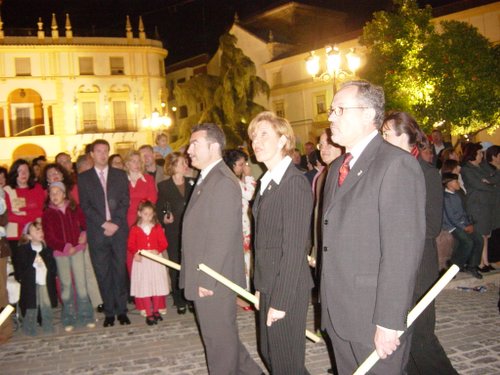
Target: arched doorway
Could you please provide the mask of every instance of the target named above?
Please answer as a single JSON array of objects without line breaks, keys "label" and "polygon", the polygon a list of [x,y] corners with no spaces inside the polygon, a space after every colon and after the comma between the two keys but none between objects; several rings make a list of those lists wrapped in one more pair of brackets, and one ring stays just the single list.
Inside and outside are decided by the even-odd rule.
[{"label": "arched doorway", "polygon": [[20,88],[11,92],[8,97],[10,132],[11,136],[28,136],[45,135],[44,124],[44,116],[43,112],[42,99],[39,93],[31,89]]},{"label": "arched doorway", "polygon": [[41,155],[46,156],[46,154],[45,150],[41,147],[37,145],[27,143],[29,144],[24,144],[16,148],[13,152],[12,156],[12,160],[14,161],[20,158],[28,160],[30,160]]}]

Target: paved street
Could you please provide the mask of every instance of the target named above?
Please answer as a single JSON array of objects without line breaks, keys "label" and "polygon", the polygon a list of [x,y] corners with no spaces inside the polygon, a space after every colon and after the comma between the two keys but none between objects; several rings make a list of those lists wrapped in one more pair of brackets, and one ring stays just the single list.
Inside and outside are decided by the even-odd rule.
[{"label": "paved street", "polygon": [[[100,320],[96,329],[80,329],[66,334],[57,319],[56,323],[56,334],[29,338],[17,332],[9,343],[0,347],[0,373],[4,375],[23,374],[153,374],[194,375],[207,373],[203,350],[193,315],[178,316],[172,307],[164,321],[154,327],[146,326],[143,318],[134,311],[130,314],[132,325],[102,328],[102,315],[98,313]],[[437,299],[437,327],[438,335],[452,362],[460,374],[473,375],[500,374],[500,320],[497,305],[499,294],[500,270],[489,274],[480,282],[460,274]],[[316,344],[307,342],[306,365],[312,375],[325,374],[330,365],[327,349],[323,342]],[[256,350],[254,317],[252,313],[241,311],[238,316],[241,337],[253,357],[261,364]],[[472,286],[483,285],[487,287],[486,292],[456,290],[456,286]],[[309,312],[308,328],[313,329],[313,308]],[[56,316],[61,313],[57,309]]]}]

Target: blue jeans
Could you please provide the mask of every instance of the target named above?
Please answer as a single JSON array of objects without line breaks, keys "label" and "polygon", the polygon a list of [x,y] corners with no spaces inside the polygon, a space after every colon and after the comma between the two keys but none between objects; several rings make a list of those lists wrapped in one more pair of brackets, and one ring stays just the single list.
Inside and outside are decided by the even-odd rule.
[{"label": "blue jeans", "polygon": [[479,265],[481,257],[483,245],[483,239],[481,235],[475,231],[472,233],[468,233],[457,227],[452,233],[456,243],[454,247],[451,259],[451,262],[462,268],[463,268],[466,263],[468,266],[475,267]]},{"label": "blue jeans", "polygon": [[47,285],[37,285],[37,304],[40,308],[41,315],[42,319],[42,325],[43,331],[49,333],[53,332],[53,312],[50,298],[48,292]]},{"label": "blue jeans", "polygon": [[[62,316],[62,323],[64,326],[75,325],[79,326],[94,322],[94,316],[93,309],[88,296],[85,272],[85,259],[83,250],[69,256],[59,256],[55,257],[59,277],[61,284],[61,298],[63,303]],[[72,282],[72,275],[77,296],[77,313],[75,313],[75,309]]]}]

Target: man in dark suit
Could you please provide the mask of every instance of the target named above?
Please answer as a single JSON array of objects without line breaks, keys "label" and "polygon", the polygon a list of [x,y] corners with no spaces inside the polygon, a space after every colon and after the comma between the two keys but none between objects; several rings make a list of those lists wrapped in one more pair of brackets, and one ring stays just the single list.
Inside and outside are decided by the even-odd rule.
[{"label": "man in dark suit", "polygon": [[193,300],[202,338],[204,342],[209,372],[213,374],[260,374],[261,370],[251,357],[239,338],[236,320],[236,296],[234,292],[211,277],[197,270],[198,264],[203,263],[245,288],[242,224],[242,192],[237,178],[222,160],[222,151],[225,145],[225,135],[216,124],[201,124],[193,127],[188,153],[194,167],[201,170],[197,183],[194,189],[184,215],[182,233],[182,266],[180,278],[180,287],[184,289],[186,299]]},{"label": "man in dark suit", "polygon": [[425,236],[425,186],[422,171],[417,161],[408,153],[385,142],[378,131],[384,116],[384,94],[382,89],[365,81],[353,81],[345,84],[335,95],[329,115],[333,142],[346,147],[346,156],[334,160],[328,174],[324,192],[323,221],[323,253],[321,283],[322,323],[332,339],[339,374],[352,374],[374,349],[382,359],[372,369],[372,374],[404,374],[410,345],[408,337],[398,338],[398,331],[405,330],[407,313],[411,309],[417,269],[422,256]]},{"label": "man in dark suit", "polygon": [[452,148],[452,144],[443,140],[443,136],[441,131],[437,129],[434,129],[431,134],[432,140],[432,150],[433,158],[432,163],[436,166],[437,164],[439,169],[441,166],[441,163],[437,161],[439,160],[440,155],[442,151],[448,148]]},{"label": "man in dark suit", "polygon": [[126,217],[129,204],[128,180],[125,172],[108,166],[108,159],[110,147],[107,141],[99,139],[92,143],[90,154],[94,162],[94,167],[80,174],[78,180],[80,203],[86,217],[87,225],[87,234],[91,259],[103,301],[105,314],[104,327],[113,326],[116,315],[121,325],[130,324],[127,314],[127,295],[126,250],[128,233],[128,229]]}]

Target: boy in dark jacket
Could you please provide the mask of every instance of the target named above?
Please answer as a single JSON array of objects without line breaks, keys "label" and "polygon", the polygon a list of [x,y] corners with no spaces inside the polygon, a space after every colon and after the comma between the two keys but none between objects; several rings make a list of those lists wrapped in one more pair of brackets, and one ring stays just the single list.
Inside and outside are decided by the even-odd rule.
[{"label": "boy in dark jacket", "polygon": [[460,185],[458,181],[458,175],[453,173],[443,173],[442,178],[444,189],[443,229],[450,232],[456,241],[451,260],[452,263],[460,267],[461,271],[469,272],[473,276],[478,279],[483,279],[477,268],[480,262],[483,244],[483,240],[481,235],[474,231],[474,228],[467,215],[460,197],[456,192],[460,190]]}]

